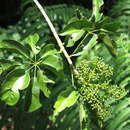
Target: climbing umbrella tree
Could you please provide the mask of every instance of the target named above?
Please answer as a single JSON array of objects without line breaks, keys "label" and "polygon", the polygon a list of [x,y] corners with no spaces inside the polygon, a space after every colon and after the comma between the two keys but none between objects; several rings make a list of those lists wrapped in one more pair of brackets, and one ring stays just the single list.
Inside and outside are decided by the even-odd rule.
[{"label": "climbing umbrella tree", "polygon": [[37,45],[38,39],[39,41],[39,36],[36,34],[28,36],[25,41],[27,43],[24,45],[16,41],[11,40],[5,41],[0,42],[0,48],[5,50],[10,51],[14,54],[12,54],[13,59],[6,59],[8,60],[2,59],[0,60],[1,64],[0,66],[1,68],[1,73],[3,80],[2,84],[1,85],[1,100],[5,101],[8,105],[15,105],[18,101],[20,97],[20,90],[28,89],[31,88],[32,97],[30,106],[29,107],[29,111],[31,112],[36,110],[41,107],[41,104],[39,100],[40,90],[41,90],[48,99],[51,93],[51,92],[47,86],[48,83],[54,83],[56,82],[50,79],[49,80],[47,73],[52,73],[56,74],[63,70],[63,65],[62,60],[58,53],[58,52],[55,48],[54,44],[50,44],[44,45],[40,49]]},{"label": "climbing umbrella tree", "polygon": [[[109,17],[104,17],[102,13],[100,13],[103,4],[103,0],[92,0],[93,8],[91,17],[87,18],[79,11],[77,11],[77,16],[70,20],[67,26],[63,29],[59,35],[53,25],[46,13],[40,4],[37,0],[33,0],[35,4],[40,11],[44,17],[50,28],[58,44],[58,47],[53,44],[40,44],[42,46],[39,46],[39,39],[40,39],[38,34],[29,35],[25,40],[20,43],[16,41],[11,40],[7,40],[0,42],[0,49],[4,52],[11,52],[12,56],[4,56],[8,59],[0,59],[0,63],[1,75],[2,78],[1,83],[1,94],[0,99],[9,105],[15,105],[21,98],[25,100],[28,99],[28,94],[22,92],[32,93],[31,94],[30,102],[27,102],[28,110],[30,113],[38,109],[42,106],[40,99],[40,92],[44,92],[43,93],[48,99],[53,91],[53,90],[50,86],[55,83],[59,80],[68,82],[66,87],[61,86],[61,91],[58,96],[54,104],[54,109],[52,113],[48,118],[53,122],[54,126],[49,126],[49,128],[64,129],[60,127],[60,123],[66,121],[69,117],[78,119],[80,123],[80,128],[84,130],[88,129],[92,130],[99,129],[97,130],[104,129],[113,130],[118,127],[120,129],[124,127],[121,123],[128,123],[129,113],[129,98],[124,100],[125,97],[128,93],[124,87],[122,87],[113,79],[114,75],[114,68],[105,62],[101,56],[104,57],[106,56],[107,61],[110,61],[110,59],[116,58],[118,55],[115,42],[113,41],[111,36],[114,34],[119,25],[118,21],[112,21]],[[61,112],[66,110],[71,107],[75,109],[70,110],[70,116],[66,116],[66,113],[60,116]],[[116,114],[116,110],[122,103],[125,106],[117,111],[122,112],[118,117],[120,120],[117,119]],[[77,122],[76,125],[71,126],[71,129],[79,127]],[[65,127],[69,128],[67,124],[75,122],[75,121],[65,123]],[[67,50],[72,48],[72,52],[68,54]],[[64,41],[63,43],[58,35],[63,37]],[[79,115],[75,112],[78,108]],[[110,121],[112,118],[115,123]],[[102,49],[102,52],[97,52]],[[118,102],[123,99],[121,103]],[[122,110],[124,108],[124,115]],[[20,98],[20,94],[22,95]]]}]

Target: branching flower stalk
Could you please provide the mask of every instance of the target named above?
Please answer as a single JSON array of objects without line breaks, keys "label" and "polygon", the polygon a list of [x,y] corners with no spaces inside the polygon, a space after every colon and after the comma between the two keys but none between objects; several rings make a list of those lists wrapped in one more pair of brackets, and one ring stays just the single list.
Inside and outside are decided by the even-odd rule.
[{"label": "branching flower stalk", "polygon": [[38,1],[39,0],[33,0],[36,5],[44,17],[50,28],[58,44],[60,48],[67,60],[71,68],[74,68],[72,61],[70,58],[70,57],[67,52],[63,45],[62,41],[61,40],[58,35],[58,34],[55,29],[50,19],[41,5]]},{"label": "branching flower stalk", "polygon": [[86,103],[87,103],[91,106],[91,110],[94,110],[96,113],[98,118],[102,120],[103,120],[108,117],[111,113],[112,103],[117,101],[123,98],[127,93],[125,90],[125,88],[121,88],[121,87],[111,83],[112,80],[111,79],[113,75],[113,68],[110,66],[104,63],[103,59],[99,57],[96,57],[90,60],[85,60],[87,59],[82,60],[80,64],[76,67],[76,70],[79,72],[75,76],[77,83],[78,90],[80,94],[80,101]]}]

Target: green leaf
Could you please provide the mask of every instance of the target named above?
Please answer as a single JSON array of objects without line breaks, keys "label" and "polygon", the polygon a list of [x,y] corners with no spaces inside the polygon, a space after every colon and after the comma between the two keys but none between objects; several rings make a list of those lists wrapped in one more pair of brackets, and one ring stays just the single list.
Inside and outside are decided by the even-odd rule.
[{"label": "green leaf", "polygon": [[106,23],[100,27],[104,28],[103,29],[114,32],[120,27],[120,23],[117,21],[113,21],[115,22]]},{"label": "green leaf", "polygon": [[109,51],[112,55],[112,56],[116,56],[116,48],[113,42],[109,36],[108,35],[104,35],[106,36],[103,36],[103,41],[105,45],[108,49]]},{"label": "green leaf", "polygon": [[58,52],[55,48],[54,44],[48,44],[44,46],[43,46],[39,54],[41,56],[38,56],[42,58],[41,59],[49,55],[53,55],[58,54]]},{"label": "green leaf", "polygon": [[9,73],[6,78],[3,84],[2,85],[2,91],[9,90],[10,89],[15,92],[15,91],[22,90],[28,87],[28,86],[30,82],[30,77],[28,72],[25,73],[24,70],[20,69],[18,69],[14,70],[14,71]]},{"label": "green leaf", "polygon": [[84,55],[85,54],[92,48],[97,44],[97,40],[98,38],[97,34],[94,34],[90,41],[88,43],[83,49],[82,55],[83,54]]},{"label": "green leaf", "polygon": [[85,33],[85,30],[81,30],[77,33],[75,33],[71,35],[71,36],[74,41],[75,42],[79,40]]},{"label": "green leaf", "polygon": [[85,45],[81,53],[79,54],[82,55],[78,58],[81,59],[87,56],[89,51],[97,44],[97,40],[98,38],[97,34],[94,34],[86,46]]},{"label": "green leaf", "polygon": [[70,47],[74,46],[75,43],[73,39],[72,38],[68,38],[67,42],[66,47]]},{"label": "green leaf", "polygon": [[67,27],[63,30],[63,32],[59,34],[62,36],[64,36],[71,35],[71,34],[80,32],[80,29],[77,29],[73,27],[74,28],[70,27],[71,28]]},{"label": "green leaf", "polygon": [[32,94],[31,105],[29,107],[29,112],[32,112],[38,109],[42,106],[39,100],[40,96],[39,98],[40,94],[40,86],[36,77],[34,77],[33,80],[32,90]]},{"label": "green leaf", "polygon": [[3,72],[2,67],[0,67],[0,76]]},{"label": "green leaf", "polygon": [[54,116],[58,115],[58,113],[59,113],[65,109],[65,108],[70,107],[75,104],[79,96],[78,92],[76,91],[74,91],[70,88],[67,89],[61,93],[60,94],[58,97],[57,101],[55,103],[54,108],[55,108],[54,112]]},{"label": "green leaf", "polygon": [[92,23],[88,22],[90,21],[84,20],[78,20],[69,24],[63,29],[62,33],[60,33],[61,36],[72,35],[74,33],[78,33],[82,30],[80,29],[85,30],[91,30],[92,28]]},{"label": "green leaf", "polygon": [[126,108],[119,113],[115,118],[114,120],[113,118],[113,122],[111,122],[107,129],[110,130],[114,130],[124,121],[130,118],[130,107]]},{"label": "green leaf", "polygon": [[118,126],[117,130],[129,130],[130,128],[130,120],[128,120],[124,121],[124,122],[119,125],[121,126]]},{"label": "green leaf", "polygon": [[117,82],[125,80],[123,79],[127,77],[126,76],[130,74],[130,67],[125,68],[122,72],[121,70],[117,76],[116,75],[115,81]]},{"label": "green leaf", "polygon": [[100,13],[101,6],[104,4],[103,0],[93,0],[93,16],[95,16],[95,21],[98,22],[102,17],[102,13]]},{"label": "green leaf", "polygon": [[80,104],[79,107],[79,116],[80,122],[80,126],[82,129],[83,130],[87,130],[86,125],[87,127],[87,122],[88,114],[85,109],[83,104]]},{"label": "green leaf", "polygon": [[15,71],[9,73],[6,78],[3,84],[2,85],[1,92],[2,90],[1,100],[5,101],[8,105],[14,105],[18,102],[19,96],[20,98],[19,90],[23,90],[23,89],[27,88],[30,82],[30,78],[29,73],[26,72],[25,74],[24,71],[25,70],[18,69],[14,70]]},{"label": "green leaf", "polygon": [[5,71],[7,70],[14,65],[16,65],[18,64],[14,61],[2,59],[0,59],[0,63],[1,73],[0,74]]},{"label": "green leaf", "polygon": [[30,76],[28,72],[24,72],[26,73],[22,76],[20,77],[19,78],[16,82],[12,89],[12,90],[15,89],[22,90],[26,89],[29,85],[30,81]]},{"label": "green leaf", "polygon": [[106,17],[106,16],[101,19],[103,20],[101,20],[96,24],[98,28],[100,28],[101,31],[109,33],[115,32],[118,28],[119,30],[120,25],[120,22],[109,17]]},{"label": "green leaf", "polygon": [[119,102],[119,104],[116,104],[113,108],[115,109],[113,109],[111,118],[107,124],[107,130],[114,130],[124,123],[126,121],[130,119],[130,105],[129,107],[130,103],[130,98],[125,98],[125,99]]},{"label": "green leaf", "polygon": [[[17,82],[20,78],[21,77],[25,74],[25,71],[21,69],[17,69],[15,70],[14,70],[8,73],[7,76],[6,76],[4,81],[1,86],[2,86],[2,91],[5,91],[11,89],[15,87],[17,88],[18,86],[16,84]],[[20,84],[19,84],[20,86],[22,85]]]},{"label": "green leaf", "polygon": [[1,95],[1,100],[7,102],[5,103],[12,106],[15,105],[17,103],[20,97],[19,91],[15,91],[15,92],[11,90],[9,90],[7,91]]},{"label": "green leaf", "polygon": [[47,83],[54,83],[52,80],[48,79],[48,77],[41,72],[43,71],[38,71],[38,80],[40,87],[41,91],[43,92],[45,96],[49,98],[49,97],[51,93],[51,92],[47,86]]},{"label": "green leaf", "polygon": [[130,77],[125,78],[123,81],[122,79],[120,85],[122,88],[128,86],[126,85],[130,84]]},{"label": "green leaf", "polygon": [[62,59],[57,55],[49,55],[45,57],[44,57],[42,61],[43,65],[45,65],[49,67],[51,67],[58,71],[63,70],[63,66]]},{"label": "green leaf", "polygon": [[24,40],[30,45],[35,45],[39,40],[39,36],[36,32],[34,35],[30,35]]},{"label": "green leaf", "polygon": [[30,56],[30,53],[28,49],[18,42],[16,41],[10,40],[6,40],[1,42],[0,43],[0,49],[5,49],[13,51],[15,54],[15,52],[18,53],[27,58]]},{"label": "green leaf", "polygon": [[76,41],[77,41],[85,34],[85,30],[80,30],[79,32],[75,33],[72,34],[69,39],[67,45],[67,47],[72,47]]},{"label": "green leaf", "polygon": [[130,103],[130,98],[126,98],[120,102],[118,102],[120,103],[116,105],[113,111],[113,116],[117,117],[115,116],[117,115],[123,110],[128,107],[129,107]]},{"label": "green leaf", "polygon": [[39,49],[38,51],[35,45],[36,45],[36,44],[39,40],[39,35],[35,33],[34,35],[29,35],[25,40],[30,46],[31,47],[33,52],[35,53],[33,54],[37,54],[39,51]]}]

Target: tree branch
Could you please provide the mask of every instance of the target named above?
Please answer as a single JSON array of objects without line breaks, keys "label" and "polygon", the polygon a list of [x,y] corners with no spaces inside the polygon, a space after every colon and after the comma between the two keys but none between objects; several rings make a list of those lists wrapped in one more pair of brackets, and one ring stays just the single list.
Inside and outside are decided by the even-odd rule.
[{"label": "tree branch", "polygon": [[73,64],[71,59],[70,58],[70,57],[65,49],[61,40],[58,35],[58,34],[55,29],[51,21],[45,11],[41,5],[38,1],[39,0],[33,0],[36,5],[44,17],[50,28],[58,44],[60,48],[67,60],[70,66],[73,68]]}]

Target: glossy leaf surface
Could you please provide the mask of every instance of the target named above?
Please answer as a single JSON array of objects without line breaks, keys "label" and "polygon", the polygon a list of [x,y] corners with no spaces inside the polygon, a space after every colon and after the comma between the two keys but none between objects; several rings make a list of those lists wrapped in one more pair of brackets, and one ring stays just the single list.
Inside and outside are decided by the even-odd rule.
[{"label": "glossy leaf surface", "polygon": [[64,91],[61,93],[60,94],[58,97],[57,101],[55,103],[54,107],[55,109],[54,114],[55,116],[60,112],[64,110],[65,108],[70,107],[75,104],[79,96],[77,91],[74,91],[70,88],[68,88],[68,89]]},{"label": "glossy leaf surface", "polygon": [[40,86],[36,77],[34,77],[32,83],[32,94],[31,103],[29,108],[29,112],[31,112],[35,111],[41,107],[42,106],[40,102],[40,98],[39,100],[40,96],[39,98],[40,94]]}]

